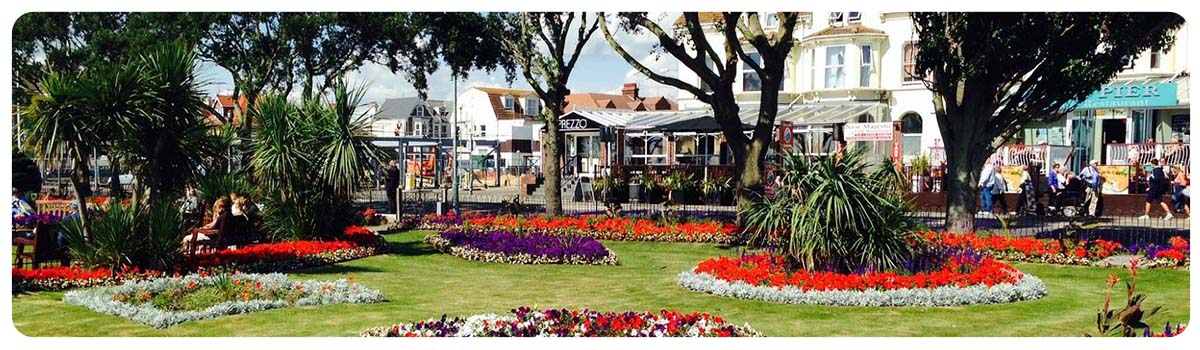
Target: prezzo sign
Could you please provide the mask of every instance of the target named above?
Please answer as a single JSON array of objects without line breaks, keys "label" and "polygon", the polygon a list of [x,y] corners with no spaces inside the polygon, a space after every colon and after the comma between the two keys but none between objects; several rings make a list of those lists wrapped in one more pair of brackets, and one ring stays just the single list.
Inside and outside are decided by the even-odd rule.
[{"label": "prezzo sign", "polygon": [[1178,104],[1176,82],[1168,83],[1128,84],[1107,84],[1091,94],[1083,101],[1078,104],[1077,109],[1129,108],[1171,107]]},{"label": "prezzo sign", "polygon": [[565,116],[559,119],[559,127],[560,131],[596,130],[600,128],[600,124],[588,119],[578,116]]},{"label": "prezzo sign", "polygon": [[880,122],[878,123],[847,123],[843,128],[843,134],[846,141],[891,141],[893,138],[893,123],[887,122]]}]

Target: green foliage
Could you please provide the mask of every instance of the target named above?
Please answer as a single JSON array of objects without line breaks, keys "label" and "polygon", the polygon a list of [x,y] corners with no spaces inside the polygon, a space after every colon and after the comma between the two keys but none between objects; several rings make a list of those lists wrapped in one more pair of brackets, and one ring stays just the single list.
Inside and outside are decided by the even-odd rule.
[{"label": "green foliage", "polygon": [[134,266],[169,271],[182,256],[182,241],[185,235],[181,226],[181,219],[178,210],[171,205],[172,201],[162,201],[152,206],[147,210],[135,211],[132,206],[113,201],[108,209],[98,211],[94,219],[90,223],[91,229],[88,235],[84,234],[80,221],[68,219],[62,223],[62,231],[67,244],[67,249],[75,259],[88,266],[106,267],[116,269],[126,266]]},{"label": "green foliage", "polygon": [[195,184],[197,195],[205,206],[212,204],[218,197],[225,196],[235,192],[248,194],[253,193],[253,188],[244,176],[240,174],[220,172],[206,175],[200,178]]},{"label": "green foliage", "polygon": [[252,148],[251,164],[254,177],[265,202],[266,227],[275,239],[288,239],[320,235],[332,235],[354,220],[349,206],[358,179],[373,163],[382,159],[380,151],[366,139],[368,118],[365,114],[354,115],[354,110],[361,105],[362,93],[339,83],[334,89],[333,99],[326,101],[313,97],[305,99],[298,104],[289,103],[283,95],[265,95],[250,113],[258,122]]},{"label": "green foliage", "polygon": [[663,179],[663,183],[662,184],[663,188],[672,193],[683,191],[695,186],[695,182],[692,175],[679,172],[674,172]]},{"label": "green foliage", "polygon": [[659,187],[658,177],[648,171],[645,171],[639,175],[636,181],[641,187],[645,191],[649,192]]},{"label": "green foliage", "polygon": [[[1144,330],[1149,327],[1145,320],[1157,314],[1163,307],[1156,306],[1147,310],[1142,307],[1147,295],[1136,293],[1137,264],[1141,261],[1133,259],[1128,270],[1129,280],[1125,283],[1126,291],[1126,303],[1118,309],[1111,309],[1112,288],[1120,281],[1114,274],[1110,274],[1106,282],[1107,288],[1105,294],[1103,306],[1097,310],[1096,319],[1096,330],[1098,336],[1115,335],[1126,337],[1138,337],[1138,331]],[[1089,338],[1092,334],[1086,334]]]},{"label": "green foliage", "polygon": [[14,146],[12,149],[12,186],[22,192],[37,192],[41,190],[42,184],[41,172],[34,160],[28,157],[25,153],[20,151]]},{"label": "green foliage", "polygon": [[840,159],[829,157],[790,156],[784,160],[782,185],[776,189],[774,198],[761,196],[752,202],[741,214],[745,219],[745,231],[750,242],[761,245],[783,245],[789,255],[806,268],[847,271],[859,268],[891,270],[900,268],[904,260],[912,256],[912,247],[906,240],[913,236],[914,223],[909,217],[912,209],[903,199],[898,173],[892,165],[883,164],[871,169],[865,161],[865,148],[857,148],[848,152]]}]

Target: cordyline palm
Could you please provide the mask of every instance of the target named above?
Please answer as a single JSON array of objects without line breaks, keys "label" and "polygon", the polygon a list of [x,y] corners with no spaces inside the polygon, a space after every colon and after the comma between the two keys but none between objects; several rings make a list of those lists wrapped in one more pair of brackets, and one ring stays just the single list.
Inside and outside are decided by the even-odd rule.
[{"label": "cordyline palm", "polygon": [[[199,178],[201,166],[208,160],[221,155],[222,139],[206,123],[204,118],[205,112],[215,112],[204,102],[203,83],[197,80],[195,74],[196,57],[188,47],[181,45],[167,45],[137,60],[145,90],[138,100],[137,112],[114,121],[119,130],[116,134],[113,146],[131,166],[139,184],[144,184],[149,192],[144,201],[134,201],[147,207],[160,198],[176,194],[188,184]],[[142,194],[142,190],[135,190],[135,199]]]},{"label": "cordyline palm", "polygon": [[88,71],[80,74],[61,74],[50,71],[32,96],[30,105],[25,107],[24,129],[28,137],[25,146],[40,159],[55,160],[65,154],[72,159],[73,167],[70,177],[79,206],[79,218],[86,234],[88,216],[86,192],[87,161],[88,151],[103,144],[113,133],[113,121],[133,117],[137,110],[136,98],[145,95],[141,78],[136,67],[127,66]]},{"label": "cordyline palm", "polygon": [[[753,243],[783,243],[789,255],[806,268],[851,270],[857,268],[890,269],[899,268],[912,251],[906,240],[911,234],[912,224],[907,216],[909,209],[896,190],[898,182],[894,177],[895,171],[885,166],[869,170],[864,159],[866,153],[864,148],[855,148],[841,157],[823,157],[791,156],[784,160],[784,176],[774,198],[760,197],[749,205],[746,214],[746,232]],[[770,238],[775,235],[783,235],[775,239]]]},{"label": "cordyline palm", "polygon": [[364,136],[369,136],[369,117],[364,113],[355,114],[355,109],[360,107],[365,89],[350,89],[345,83],[340,83],[335,86],[330,107],[323,113],[319,113],[311,121],[316,133],[316,144],[320,146],[317,151],[315,168],[323,183],[331,187],[336,197],[350,199],[355,188],[357,180],[372,163],[382,158],[379,149],[373,145],[369,139]]}]

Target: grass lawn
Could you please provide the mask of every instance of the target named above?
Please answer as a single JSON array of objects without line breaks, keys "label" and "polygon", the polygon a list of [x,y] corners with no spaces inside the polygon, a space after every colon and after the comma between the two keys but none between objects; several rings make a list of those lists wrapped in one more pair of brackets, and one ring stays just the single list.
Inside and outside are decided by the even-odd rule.
[{"label": "grass lawn", "polygon": [[[1044,279],[1049,295],[1040,300],[1010,304],[938,308],[919,307],[883,308],[789,305],[727,298],[687,291],[675,285],[675,275],[712,256],[738,254],[738,248],[704,244],[605,242],[620,258],[621,266],[508,265],[473,262],[438,253],[420,241],[428,232],[413,231],[388,235],[393,253],[290,274],[293,279],[333,279],[351,275],[370,288],[381,290],[389,301],[377,304],[328,306],[279,309],[185,323],[161,331],[130,321],[61,302],[62,292],[42,292],[13,297],[13,321],[20,332],[30,336],[353,336],[365,328],[434,317],[492,312],[501,313],[518,306],[589,308],[608,311],[639,311],[671,308],[683,311],[711,312],[735,323],[747,322],[768,336],[1079,336],[1094,327],[1095,311],[1101,304],[1105,277],[1112,272],[1126,280],[1123,270],[1019,263],[1016,268]],[[1190,321],[1188,271],[1146,270],[1139,273],[1139,291],[1150,294],[1146,304],[1168,306],[1149,322],[1158,329],[1168,320],[1173,323]]]}]

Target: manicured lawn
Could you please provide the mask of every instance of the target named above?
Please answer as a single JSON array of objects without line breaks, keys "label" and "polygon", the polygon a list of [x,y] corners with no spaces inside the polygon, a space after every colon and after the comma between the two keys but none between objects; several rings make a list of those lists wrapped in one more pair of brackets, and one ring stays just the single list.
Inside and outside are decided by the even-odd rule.
[{"label": "manicured lawn", "polygon": [[[714,313],[736,323],[747,322],[768,336],[1079,336],[1094,327],[1095,311],[1101,304],[1105,277],[1112,272],[1126,280],[1123,270],[1016,263],[1019,270],[1039,276],[1046,283],[1049,295],[1041,300],[1009,304],[942,308],[878,308],[787,305],[718,297],[684,290],[673,283],[676,274],[711,256],[739,254],[739,248],[702,244],[603,242],[621,258],[621,266],[530,266],[472,262],[437,253],[420,241],[427,232],[407,232],[389,235],[393,253],[292,274],[293,279],[333,279],[350,275],[370,288],[380,289],[388,300],[384,303],[279,309],[186,323],[161,331],[140,324],[62,303],[62,292],[35,293],[13,297],[13,320],[19,331],[29,336],[353,336],[365,328],[450,314],[465,315],[486,312],[503,313],[517,306],[588,308],[610,311],[673,309]],[[1190,321],[1188,271],[1146,270],[1139,273],[1139,291],[1150,293],[1146,304],[1168,306],[1150,322],[1158,328],[1168,319],[1173,323]],[[1117,297],[1123,301],[1123,289]]]}]

